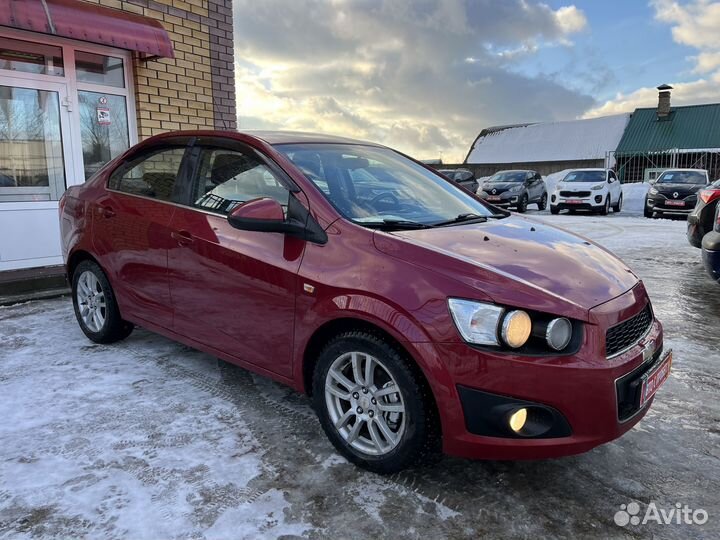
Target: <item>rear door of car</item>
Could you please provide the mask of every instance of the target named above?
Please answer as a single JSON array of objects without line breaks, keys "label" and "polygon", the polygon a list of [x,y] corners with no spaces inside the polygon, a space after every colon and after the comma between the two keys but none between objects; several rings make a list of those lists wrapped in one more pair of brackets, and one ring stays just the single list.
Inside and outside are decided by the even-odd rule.
[{"label": "rear door of car", "polygon": [[612,203],[615,204],[619,200],[622,189],[621,184],[612,170],[608,170],[608,185]]},{"label": "rear door of car", "polygon": [[305,240],[278,233],[243,231],[233,228],[227,221],[227,214],[243,202],[261,197],[275,198],[286,210],[290,197],[301,198],[307,206],[303,193],[290,193],[290,188],[297,189],[289,178],[272,162],[250,147],[229,138],[198,139],[192,153],[194,168],[187,198],[174,214],[170,226],[174,238],[169,253],[170,288],[174,310],[173,328],[177,333],[274,373],[289,377],[292,373],[295,297],[297,293],[297,276],[305,246]]},{"label": "rear door of car", "polygon": [[146,322],[166,328],[172,326],[172,307],[170,299],[167,266],[168,249],[172,244],[170,223],[176,207],[174,202],[188,172],[187,149],[191,139],[186,137],[161,140],[156,144],[139,148],[109,174],[106,188],[93,210],[93,245],[101,265],[109,275],[123,314],[137,322]]}]

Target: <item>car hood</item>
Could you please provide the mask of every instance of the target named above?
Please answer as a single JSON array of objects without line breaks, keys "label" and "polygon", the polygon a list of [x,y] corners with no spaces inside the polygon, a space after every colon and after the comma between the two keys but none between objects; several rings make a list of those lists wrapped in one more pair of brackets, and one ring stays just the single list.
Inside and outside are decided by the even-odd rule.
[{"label": "car hood", "polygon": [[485,182],[483,185],[485,190],[498,189],[506,190],[516,186],[520,186],[522,187],[525,185],[521,182],[497,182],[491,183]]},{"label": "car hood", "polygon": [[587,190],[591,190],[592,187],[599,184],[603,184],[603,181],[598,181],[594,182],[576,182],[562,183],[558,183],[556,187],[557,190],[566,190],[570,191]]},{"label": "car hood", "polygon": [[707,185],[691,184],[662,184],[656,183],[653,187],[661,193],[671,193],[675,192],[684,193],[696,193]]},{"label": "car hood", "polygon": [[461,281],[489,296],[495,302],[570,316],[587,320],[589,309],[619,296],[631,289],[638,283],[638,279],[622,261],[608,251],[588,240],[568,232],[531,219],[512,216],[503,219],[474,224],[429,229],[375,234],[376,248],[389,254],[429,268]]}]

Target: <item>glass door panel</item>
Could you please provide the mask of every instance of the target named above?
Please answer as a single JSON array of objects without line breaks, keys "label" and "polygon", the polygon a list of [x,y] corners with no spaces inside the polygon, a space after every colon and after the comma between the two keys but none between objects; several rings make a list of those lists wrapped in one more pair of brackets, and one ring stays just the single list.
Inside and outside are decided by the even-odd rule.
[{"label": "glass door panel", "polygon": [[55,91],[0,85],[0,202],[19,201],[58,200],[65,189],[65,172],[60,111],[60,93]]},{"label": "glass door panel", "polygon": [[81,140],[85,181],[94,174],[106,163],[119,155],[129,148],[129,137],[126,98],[123,96],[79,90],[78,95]]}]

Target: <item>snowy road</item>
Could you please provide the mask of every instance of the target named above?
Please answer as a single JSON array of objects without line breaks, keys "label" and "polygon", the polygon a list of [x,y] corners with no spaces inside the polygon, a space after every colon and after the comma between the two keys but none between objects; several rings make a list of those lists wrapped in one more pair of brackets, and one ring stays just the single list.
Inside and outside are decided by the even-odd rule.
[{"label": "snowy road", "polygon": [[[644,279],[666,331],[666,344],[675,350],[674,372],[645,419],[624,437],[581,456],[538,462],[473,462],[447,458],[434,467],[385,478],[362,472],[336,455],[322,433],[306,398],[274,383],[140,329],[127,340],[115,346],[94,346],[79,331],[68,298],[0,308],[0,538],[272,538],[284,535],[317,538],[392,537],[397,538],[554,537],[711,538],[720,537],[720,289],[703,274],[698,251],[686,244],[684,222],[625,217],[557,216],[542,214],[540,218],[590,237],[619,254]],[[670,510],[678,503],[708,511],[706,525],[616,525],[613,519],[620,506],[634,501]]]}]

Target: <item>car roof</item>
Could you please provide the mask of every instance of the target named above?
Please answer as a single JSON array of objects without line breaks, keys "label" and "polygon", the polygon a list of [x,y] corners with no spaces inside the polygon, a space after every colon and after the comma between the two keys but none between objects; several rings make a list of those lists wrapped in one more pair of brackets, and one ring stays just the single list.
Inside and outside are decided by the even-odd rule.
[{"label": "car roof", "polygon": [[492,175],[494,175],[495,174],[509,172],[536,172],[536,171],[528,169],[510,169],[506,170],[502,170],[498,171]]},{"label": "car roof", "polygon": [[707,173],[707,170],[703,169],[693,168],[668,168],[663,171],[663,173],[668,172],[674,172],[693,171],[698,172]]},{"label": "car roof", "polygon": [[254,130],[243,130],[240,133],[262,140],[271,145],[286,144],[303,144],[307,143],[320,144],[357,144],[381,147],[379,144],[366,141],[339,136],[308,132],[290,131]]},{"label": "car roof", "polygon": [[609,169],[601,168],[578,168],[576,169],[571,169],[570,172],[589,171],[606,171]]}]

